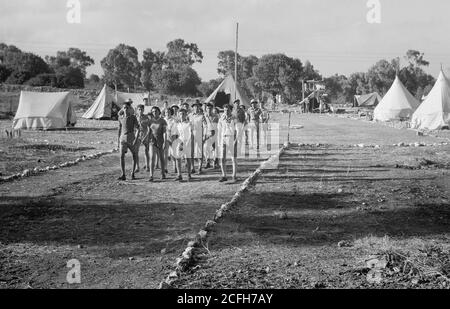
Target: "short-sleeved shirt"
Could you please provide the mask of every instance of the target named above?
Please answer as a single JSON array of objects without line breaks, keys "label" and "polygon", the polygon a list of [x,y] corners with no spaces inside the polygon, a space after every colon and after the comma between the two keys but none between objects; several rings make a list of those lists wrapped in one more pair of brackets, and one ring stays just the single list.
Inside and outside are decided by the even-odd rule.
[{"label": "short-sleeved shirt", "polygon": [[121,130],[120,141],[123,142],[130,143],[130,144],[134,142],[135,138],[135,130],[139,128],[139,123],[135,115],[126,116],[124,115],[120,115],[118,119]]},{"label": "short-sleeved shirt", "polygon": [[263,109],[265,108],[261,109],[261,119],[263,123],[267,123],[269,121],[270,117],[270,116],[269,112],[265,109]]},{"label": "short-sleeved shirt", "polygon": [[137,119],[139,124],[140,130],[140,134],[139,138],[140,138],[142,142],[144,138],[147,140],[149,139],[150,123],[151,119],[148,115],[144,115],[142,116],[138,116]]},{"label": "short-sleeved shirt", "polygon": [[249,111],[250,119],[252,122],[256,122],[258,123],[260,122],[261,112],[262,114],[261,109],[257,108],[250,108]]},{"label": "short-sleeved shirt", "polygon": [[234,117],[233,116],[229,117],[225,114],[221,116],[219,123],[221,130],[221,132],[222,138],[229,137],[231,137],[235,135],[236,127],[236,122]]},{"label": "short-sleeved shirt", "polygon": [[167,129],[168,137],[170,138],[175,135],[178,135],[177,125],[178,123],[177,119],[173,117],[166,119],[167,125]]},{"label": "short-sleeved shirt", "polygon": [[233,113],[232,113],[237,122],[241,123],[245,123],[247,119],[246,112],[244,109],[239,107],[239,108],[233,110]]},{"label": "short-sleeved shirt", "polygon": [[207,115],[205,116],[207,127],[206,125],[208,133],[212,131],[216,131],[217,130],[217,126],[219,121],[219,117],[216,115],[210,115],[212,116]]},{"label": "short-sleeved shirt", "polygon": [[158,118],[160,119],[154,119],[150,120],[151,137],[151,141],[150,142],[154,145],[158,147],[162,147],[164,140],[164,134],[166,133],[167,123],[163,118]]}]

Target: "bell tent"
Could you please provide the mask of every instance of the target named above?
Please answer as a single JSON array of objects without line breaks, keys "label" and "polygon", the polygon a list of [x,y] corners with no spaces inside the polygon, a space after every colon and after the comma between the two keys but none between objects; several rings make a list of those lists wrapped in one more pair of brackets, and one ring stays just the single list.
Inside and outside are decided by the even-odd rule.
[{"label": "bell tent", "polygon": [[222,82],[214,92],[207,98],[206,103],[213,103],[217,107],[221,107],[228,103],[232,104],[236,100],[240,100],[241,104],[245,105],[247,108],[250,107],[250,101],[247,97],[243,91],[236,83],[234,79],[231,75],[228,75]]},{"label": "bell tent", "polygon": [[70,94],[70,92],[62,92],[46,93],[22,91],[20,95],[19,104],[13,123],[14,129],[41,129],[45,130],[56,129],[63,129],[69,126],[75,125],[76,121],[76,116],[72,106],[74,99]]},{"label": "bell tent", "polygon": [[374,110],[374,120],[386,122],[387,121],[409,119],[420,104],[420,103],[406,88],[397,76],[396,77],[391,87],[382,100]]},{"label": "bell tent", "polygon": [[413,114],[411,122],[411,127],[417,129],[437,130],[450,127],[450,83],[441,69],[440,74],[434,86],[425,100]]},{"label": "bell tent", "polygon": [[89,119],[111,119],[116,117],[119,108],[115,102],[114,96],[109,88],[105,85],[97,98],[88,110],[83,114],[82,118]]}]

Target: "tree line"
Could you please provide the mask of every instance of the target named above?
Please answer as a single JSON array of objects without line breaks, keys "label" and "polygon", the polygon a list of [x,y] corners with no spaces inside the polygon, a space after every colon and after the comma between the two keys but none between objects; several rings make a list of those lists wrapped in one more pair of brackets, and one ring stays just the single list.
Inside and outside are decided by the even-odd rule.
[{"label": "tree line", "polygon": [[[55,56],[45,56],[44,59],[32,53],[24,52],[12,45],[0,44],[0,82],[10,84],[24,84],[32,86],[49,86],[61,88],[83,88],[86,83],[105,83],[111,87],[119,90],[142,91],[154,91],[161,94],[193,96],[209,96],[227,74],[235,75],[235,52],[231,50],[219,51],[218,56],[217,79],[202,82],[197,73],[193,68],[194,64],[203,62],[203,55],[197,44],[186,42],[182,39],[177,39],[167,43],[165,51],[154,51],[150,48],[145,49],[140,60],[138,50],[132,46],[121,44],[110,50],[100,63],[105,74],[101,77],[93,74],[87,79],[86,74],[87,68],[95,63],[87,53],[77,48],[70,48],[66,51],[58,51]],[[264,55],[259,58],[253,55],[245,56],[237,54],[237,81],[248,96],[263,100],[268,96],[280,93],[288,104],[298,102],[302,97],[302,80],[323,80],[331,102],[343,103],[352,102],[354,94],[363,94],[374,92],[384,95],[388,90],[397,74],[409,91],[419,99],[428,93],[435,81],[431,75],[426,74],[424,70],[430,63],[424,59],[424,53],[410,49],[404,57],[407,65],[400,69],[400,58],[389,61],[381,60],[376,63],[366,72],[354,73],[347,76],[337,74],[324,79],[309,61],[303,62],[299,59],[290,57],[284,54],[272,54]]]}]

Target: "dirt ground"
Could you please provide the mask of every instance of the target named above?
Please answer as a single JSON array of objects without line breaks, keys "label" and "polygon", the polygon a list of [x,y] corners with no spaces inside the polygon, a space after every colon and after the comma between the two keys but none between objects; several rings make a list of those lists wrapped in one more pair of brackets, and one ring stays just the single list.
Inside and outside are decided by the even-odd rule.
[{"label": "dirt ground", "polygon": [[[119,158],[118,154],[107,155],[95,160],[83,162],[73,167],[58,170],[12,182],[0,183],[0,288],[156,288],[172,269],[176,259],[207,221],[212,219],[217,208],[232,198],[242,182],[258,167],[261,161],[269,157],[271,153],[261,153],[261,157],[241,161],[238,176],[239,184],[219,184],[220,170],[206,170],[204,175],[197,176],[190,182],[174,183],[175,174],[170,173],[169,179],[160,182],[158,170],[154,184],[149,182],[147,173],[138,173],[136,181],[119,182],[115,179],[120,175]],[[36,132],[24,131],[20,140],[2,140],[1,165],[4,176],[29,168],[54,164],[77,158],[82,155],[110,149],[116,146],[116,123],[109,121],[101,122],[81,120],[75,129],[68,131]],[[68,271],[66,264],[71,259],[80,260],[82,281],[80,285],[68,285],[66,278]],[[0,127],[8,128],[11,122],[1,122]],[[131,169],[131,158],[128,154],[127,169]],[[140,161],[143,167],[143,151]]]},{"label": "dirt ground", "polygon": [[[393,129],[382,125],[320,115],[293,115],[292,125],[303,125],[302,129],[290,130],[291,142],[305,145],[293,145],[284,154],[277,169],[266,170],[255,187],[246,196],[243,202],[217,226],[207,245],[210,255],[206,263],[183,275],[176,287],[183,288],[317,288],[419,287],[448,288],[449,267],[450,209],[449,146],[415,147],[392,147],[398,143],[438,143],[449,140],[450,134],[443,132],[440,137],[418,136],[413,131]],[[0,185],[0,288],[155,288],[172,269],[176,259],[199,230],[223,203],[230,200],[241,184],[219,185],[219,171],[210,171],[189,183],[175,183],[171,181],[148,183],[143,173],[137,181],[118,182],[118,154],[112,154],[71,167]],[[74,132],[24,132],[22,144],[2,144],[0,161],[3,175],[41,163],[27,151],[43,151],[47,144],[63,146],[41,155],[44,160],[60,160],[115,147],[115,124],[86,121]],[[389,273],[385,268],[381,284],[368,283],[366,259],[385,252],[397,252],[435,268],[441,275],[420,276],[401,272]],[[66,280],[67,271],[66,262],[77,258],[81,264],[82,284],[70,286]],[[242,181],[258,167],[263,158],[242,161],[239,176]],[[281,144],[286,136],[287,115],[276,115],[275,119],[283,124]],[[379,149],[353,147],[362,143],[369,145],[380,145]],[[11,164],[14,156],[20,163]],[[11,124],[0,122],[0,128]]]}]

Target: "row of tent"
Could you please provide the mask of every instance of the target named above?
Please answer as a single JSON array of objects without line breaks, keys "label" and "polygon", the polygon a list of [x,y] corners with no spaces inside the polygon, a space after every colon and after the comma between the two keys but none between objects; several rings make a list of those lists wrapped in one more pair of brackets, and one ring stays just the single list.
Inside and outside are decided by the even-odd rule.
[{"label": "row of tent", "polygon": [[[144,98],[148,98],[149,97],[139,93],[128,93],[116,92],[116,95],[105,85],[97,98],[91,106],[82,117],[88,119],[109,119],[112,117],[114,109],[118,109],[122,103],[129,99],[133,100],[133,106],[135,109],[138,105],[143,103]],[[240,100],[245,106],[250,107],[250,101],[240,87],[236,83],[234,79],[231,75],[228,75],[211,95],[206,99],[205,103],[214,103],[214,106],[221,107],[226,103],[233,103],[236,99]],[[161,103],[158,107],[162,108]]]},{"label": "row of tent", "polygon": [[375,107],[374,112],[374,120],[383,122],[408,119],[411,123],[411,128],[417,129],[438,130],[450,127],[450,82],[442,70],[434,86],[421,104],[406,88],[397,76],[388,92],[382,98],[376,93],[359,96],[355,96],[355,104],[361,107]]},{"label": "row of tent", "polygon": [[[47,93],[22,91],[20,96],[18,108],[14,120],[13,125],[14,129],[61,129],[76,125],[76,116],[73,107],[77,101],[77,98],[68,92],[53,92]],[[143,103],[144,98],[148,98],[148,95],[143,93],[133,93],[115,92],[105,85],[94,102],[82,116],[82,118],[89,119],[109,119],[113,118],[115,112],[119,111],[121,105],[126,101],[132,99],[134,108]],[[220,108],[227,103],[232,103],[238,99],[243,104],[248,107],[250,106],[250,101],[243,91],[236,83],[232,76],[228,75],[211,95],[207,98],[206,103],[213,103]],[[150,106],[146,106],[145,112],[149,111]]]}]

